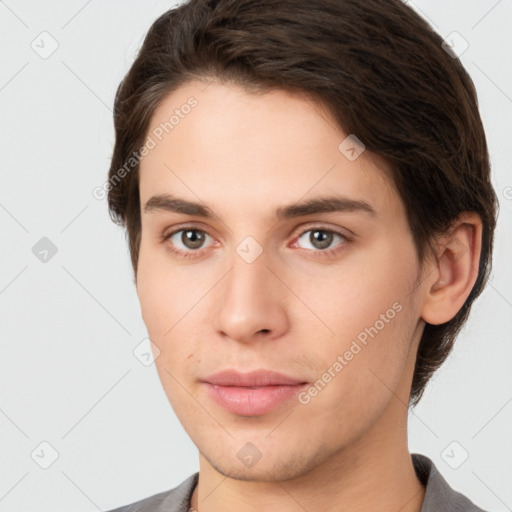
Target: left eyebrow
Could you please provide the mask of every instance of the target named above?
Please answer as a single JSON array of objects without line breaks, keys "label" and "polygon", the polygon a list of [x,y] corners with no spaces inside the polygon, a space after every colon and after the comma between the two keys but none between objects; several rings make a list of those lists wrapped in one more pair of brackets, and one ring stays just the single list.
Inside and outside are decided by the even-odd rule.
[{"label": "left eyebrow", "polygon": [[[320,197],[279,207],[274,212],[274,218],[279,221],[287,219],[322,213],[351,212],[361,212],[366,213],[374,217],[377,216],[377,212],[370,204],[365,201],[344,196],[331,195],[331,196]],[[202,203],[191,201],[168,194],[153,195],[146,203],[144,207],[144,212],[161,211],[166,211],[207,218],[215,218],[216,216],[212,209]]]}]

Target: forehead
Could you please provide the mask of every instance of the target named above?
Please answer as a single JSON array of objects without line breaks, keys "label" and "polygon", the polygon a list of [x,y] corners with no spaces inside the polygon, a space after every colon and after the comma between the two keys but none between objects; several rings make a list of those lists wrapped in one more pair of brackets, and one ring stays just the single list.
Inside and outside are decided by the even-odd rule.
[{"label": "forehead", "polygon": [[154,112],[147,134],[152,149],[142,159],[140,165],[140,183],[141,205],[153,194],[171,193],[193,200],[201,200],[215,208],[221,209],[231,206],[259,214],[264,208],[273,210],[286,203],[317,195],[338,193],[368,202],[378,211],[396,211],[401,207],[390,179],[390,172],[385,163],[364,151],[355,159],[349,159],[343,149],[352,139],[338,127],[328,110],[304,97],[282,90],[275,90],[263,93],[249,93],[237,85],[191,81],[165,97]]}]

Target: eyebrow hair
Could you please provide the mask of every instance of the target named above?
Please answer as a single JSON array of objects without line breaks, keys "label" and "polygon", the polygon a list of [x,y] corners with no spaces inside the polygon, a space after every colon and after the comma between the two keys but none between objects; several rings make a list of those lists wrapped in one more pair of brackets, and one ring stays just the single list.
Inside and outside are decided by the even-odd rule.
[{"label": "eyebrow hair", "polygon": [[[375,217],[377,214],[376,210],[368,203],[362,200],[354,199],[344,196],[328,195],[330,196],[320,197],[279,207],[274,212],[274,218],[279,221],[286,219],[322,213],[343,212],[363,212]],[[144,207],[144,212],[166,211],[207,218],[215,218],[216,216],[210,208],[198,202],[191,201],[176,197],[169,194],[153,195],[146,203]]]}]

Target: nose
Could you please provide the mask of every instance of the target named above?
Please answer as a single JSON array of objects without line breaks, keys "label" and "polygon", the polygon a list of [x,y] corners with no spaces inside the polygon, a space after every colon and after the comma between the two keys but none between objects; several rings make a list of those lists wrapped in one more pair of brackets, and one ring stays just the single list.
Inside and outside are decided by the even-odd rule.
[{"label": "nose", "polygon": [[288,328],[288,318],[286,310],[286,287],[276,275],[277,271],[269,268],[267,260],[263,254],[250,264],[236,253],[232,259],[230,271],[215,288],[214,328],[222,336],[244,343],[262,339],[274,339],[280,337]]}]

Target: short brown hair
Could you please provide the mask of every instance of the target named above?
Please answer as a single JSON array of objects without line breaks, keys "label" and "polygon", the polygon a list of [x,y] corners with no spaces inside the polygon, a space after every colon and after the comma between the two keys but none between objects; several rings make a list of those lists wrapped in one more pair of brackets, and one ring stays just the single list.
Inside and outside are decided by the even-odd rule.
[{"label": "short brown hair", "polygon": [[112,220],[127,228],[132,265],[136,279],[141,232],[138,163],[120,180],[116,173],[143,145],[153,113],[166,96],[190,80],[211,77],[243,86],[248,91],[266,91],[277,89],[308,95],[328,108],[344,133],[356,135],[370,152],[390,164],[394,184],[405,206],[420,264],[424,262],[435,235],[446,231],[454,219],[464,211],[476,212],[483,222],[481,255],[476,283],[460,311],[449,321],[440,325],[426,324],[419,346],[409,405],[417,405],[429,379],[446,359],[475,299],[481,292],[489,276],[497,211],[497,199],[491,183],[488,151],[474,84],[458,58],[444,50],[442,38],[411,8],[398,0],[191,0],[181,6],[168,10],[152,24],[134,63],[118,87],[114,104],[115,142],[109,174],[108,206]]}]

